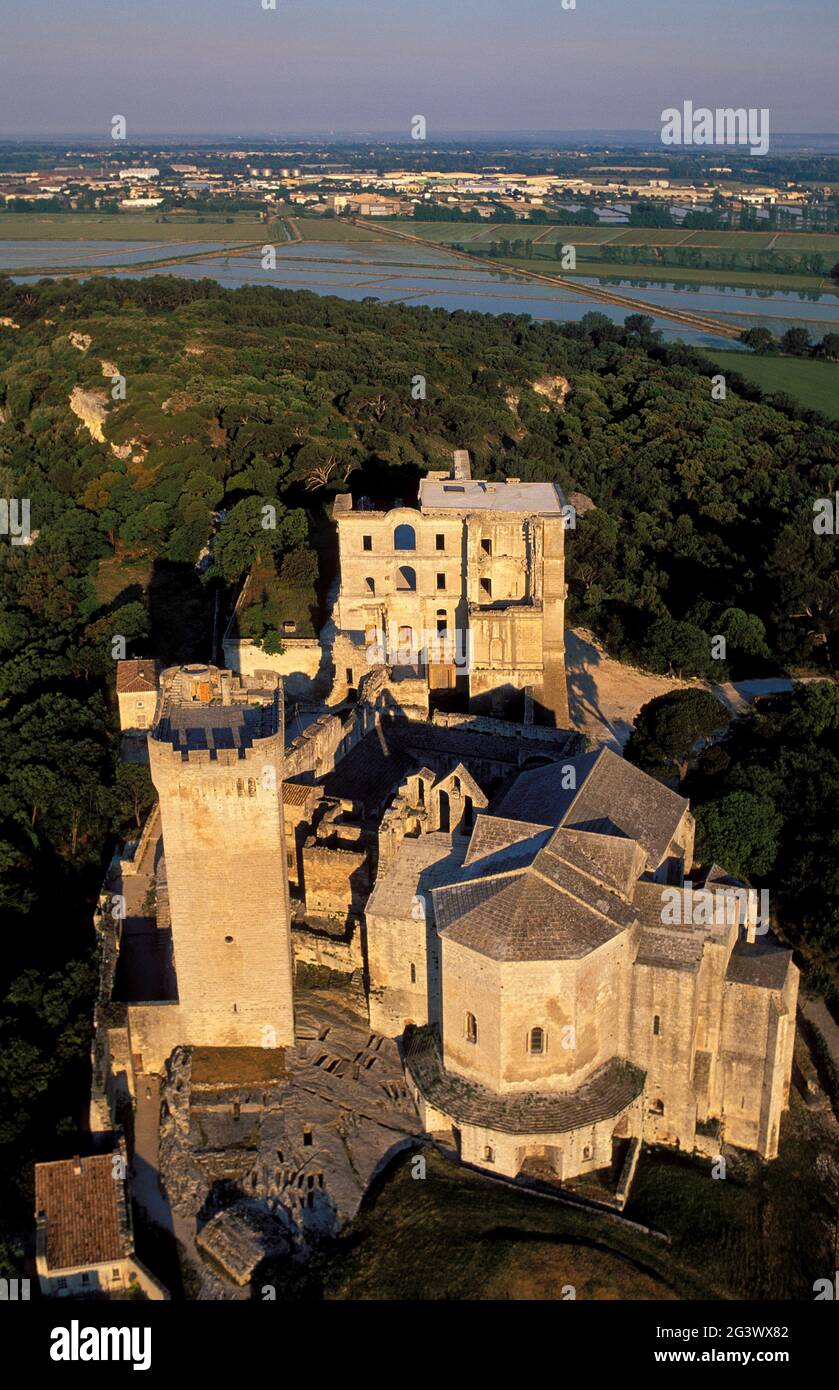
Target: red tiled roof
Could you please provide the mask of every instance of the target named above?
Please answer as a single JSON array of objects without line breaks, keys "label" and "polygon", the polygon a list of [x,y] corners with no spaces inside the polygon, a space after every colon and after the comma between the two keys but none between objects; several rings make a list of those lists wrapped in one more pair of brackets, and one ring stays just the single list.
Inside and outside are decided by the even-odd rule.
[{"label": "red tiled roof", "polygon": [[158,662],[150,659],[128,659],[119,661],[117,665],[116,688],[119,694],[153,691],[158,687]]},{"label": "red tiled roof", "polygon": [[129,1242],[120,1220],[120,1208],[124,1200],[123,1182],[113,1176],[113,1154],[103,1154],[89,1157],[35,1164],[35,1196],[36,1215],[46,1217],[46,1255],[49,1271],[91,1266],[122,1259],[129,1251]]}]

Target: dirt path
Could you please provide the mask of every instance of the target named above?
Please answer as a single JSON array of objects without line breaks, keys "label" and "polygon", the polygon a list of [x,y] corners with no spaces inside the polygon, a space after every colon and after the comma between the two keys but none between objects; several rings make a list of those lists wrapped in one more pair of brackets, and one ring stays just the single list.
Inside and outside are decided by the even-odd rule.
[{"label": "dirt path", "polygon": [[599,744],[607,744],[619,752],[626,743],[640,708],[656,696],[692,686],[710,691],[719,697],[734,716],[748,712],[755,696],[790,691],[794,682],[784,677],[718,684],[697,678],[689,679],[658,675],[620,662],[608,656],[590,631],[568,629],[566,633],[566,660],[570,711],[572,724]]}]

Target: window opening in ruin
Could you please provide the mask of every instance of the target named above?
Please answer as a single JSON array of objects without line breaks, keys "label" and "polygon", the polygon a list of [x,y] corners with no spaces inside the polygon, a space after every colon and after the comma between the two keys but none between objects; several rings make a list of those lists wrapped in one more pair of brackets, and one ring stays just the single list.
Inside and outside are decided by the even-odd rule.
[{"label": "window opening in ruin", "polygon": [[544,1031],[541,1027],[537,1026],[531,1029],[530,1034],[530,1052],[537,1055],[543,1053],[545,1049],[544,1044]]},{"label": "window opening in ruin", "polygon": [[394,549],[402,551],[412,551],[416,549],[416,534],[413,526],[403,523],[396,527],[394,533]]},{"label": "window opening in ruin", "polygon": [[650,1110],[652,1114],[663,1115],[664,1113],[664,1102],[660,1099],[656,1099],[651,1103]]},{"label": "window opening in ruin", "polygon": [[480,587],[482,594],[488,598],[492,598],[492,589],[491,580],[485,578],[480,580]]},{"label": "window opening in ruin", "polygon": [[364,535],[362,539],[363,539],[363,550],[367,552],[372,551],[372,535]]},{"label": "window opening in ruin", "polygon": [[464,828],[471,829],[473,825],[473,802],[471,797],[467,795],[464,800],[463,821]]},{"label": "window opening in ruin", "polygon": [[438,533],[435,537],[436,551],[445,551],[445,535]]},{"label": "window opening in ruin", "polygon": [[416,967],[414,963],[410,963],[410,979],[412,984],[416,984]]},{"label": "window opening in ruin", "polygon": [[475,1015],[467,1011],[465,1018],[465,1036],[467,1041],[474,1044],[477,1044],[477,1023]]},{"label": "window opening in ruin", "polygon": [[372,577],[366,577],[365,579],[366,591],[371,594],[375,594],[375,579]]},{"label": "window opening in ruin", "polygon": [[481,541],[481,547],[484,553],[488,556],[492,556],[492,540],[489,538],[483,538]]},{"label": "window opening in ruin", "polygon": [[303,1132],[303,1146],[312,1146],[313,1139],[311,1126],[305,1126]]},{"label": "window opening in ruin", "polygon": [[660,1027],[660,1016],[655,1015],[653,1019],[653,1035],[659,1035],[661,1030]]},{"label": "window opening in ruin", "polygon": [[436,576],[436,584],[437,590],[446,590],[446,577],[445,573],[440,573],[438,572]]},{"label": "window opening in ruin", "polygon": [[484,1161],[489,1162],[494,1162],[495,1157],[494,1150],[491,1146],[485,1146],[483,1152]]},{"label": "window opening in ruin", "polygon": [[592,1154],[591,1146],[585,1146],[583,1152],[583,1156],[584,1160],[590,1159]]},{"label": "window opening in ruin", "polygon": [[414,568],[410,566],[401,566],[398,571],[396,587],[397,592],[416,592],[416,572]]},{"label": "window opening in ruin", "polygon": [[348,685],[353,685],[353,673],[352,668],[346,668],[345,673],[345,678]]},{"label": "window opening in ruin", "polygon": [[448,832],[450,828],[450,808],[449,795],[444,791],[439,792],[439,830],[442,832]]}]

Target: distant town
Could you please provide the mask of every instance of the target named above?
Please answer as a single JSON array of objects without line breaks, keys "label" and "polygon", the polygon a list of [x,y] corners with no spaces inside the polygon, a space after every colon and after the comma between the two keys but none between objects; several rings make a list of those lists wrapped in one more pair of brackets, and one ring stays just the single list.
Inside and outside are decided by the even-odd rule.
[{"label": "distant town", "polygon": [[697,228],[835,230],[839,224],[839,157],[792,150],[763,161],[729,147],[688,153],[663,147],[554,149],[429,146],[422,140],[397,146],[242,147],[120,147],[116,140],[100,147],[0,144],[0,206],[13,213],[30,210],[126,212],[155,210],[162,216],[175,210],[254,211],[268,219],[284,209],[315,216],[545,222],[693,227]]}]

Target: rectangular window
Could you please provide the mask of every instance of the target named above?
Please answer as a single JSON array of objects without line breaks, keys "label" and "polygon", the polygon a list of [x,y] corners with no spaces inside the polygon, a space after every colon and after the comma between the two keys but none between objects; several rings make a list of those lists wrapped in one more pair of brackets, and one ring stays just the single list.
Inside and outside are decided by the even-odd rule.
[{"label": "rectangular window", "polygon": [[410,968],[410,979],[412,984],[416,984],[416,967],[414,963],[411,963]]},{"label": "rectangular window", "polygon": [[306,1126],[303,1131],[303,1142],[304,1146],[312,1146],[313,1140],[311,1127]]},{"label": "rectangular window", "polygon": [[492,556],[492,540],[489,538],[483,538],[481,541],[481,547],[484,553],[488,556]]},{"label": "rectangular window", "polygon": [[445,535],[443,534],[437,533],[435,539],[436,551],[445,551]]},{"label": "rectangular window", "polygon": [[371,594],[375,594],[375,581],[373,577],[368,577],[365,581],[366,587],[366,591]]},{"label": "rectangular window", "polygon": [[482,595],[488,598],[492,598],[492,589],[491,580],[484,578],[480,580],[480,589]]},{"label": "rectangular window", "polygon": [[436,584],[437,590],[445,590],[446,586],[446,577],[445,573],[437,573],[436,578]]},{"label": "rectangular window", "polygon": [[363,550],[367,552],[372,551],[372,536],[368,535],[363,535]]},{"label": "rectangular window", "polygon": [[653,1019],[653,1035],[659,1035],[661,1030],[660,1025],[660,1016],[655,1015]]}]

